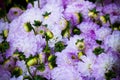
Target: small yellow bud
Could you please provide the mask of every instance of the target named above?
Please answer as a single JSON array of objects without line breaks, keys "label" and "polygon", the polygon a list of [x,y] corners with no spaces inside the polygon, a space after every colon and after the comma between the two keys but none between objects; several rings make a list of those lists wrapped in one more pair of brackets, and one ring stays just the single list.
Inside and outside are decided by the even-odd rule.
[{"label": "small yellow bud", "polygon": [[3,31],[4,35],[4,37],[7,37],[8,35],[8,30],[7,29]]},{"label": "small yellow bud", "polygon": [[30,22],[28,22],[24,24],[24,28],[26,32],[30,32],[32,29],[32,24],[31,26]]},{"label": "small yellow bud", "polygon": [[104,16],[100,16],[100,20],[105,24],[107,22],[105,17]]},{"label": "small yellow bud", "polygon": [[84,42],[80,42],[80,41],[76,43],[76,45],[79,50],[83,50],[85,47],[85,46]]},{"label": "small yellow bud", "polygon": [[50,38],[48,39],[52,39],[54,36],[52,32],[48,30],[46,33],[46,37],[47,36]]},{"label": "small yellow bud", "polygon": [[83,52],[79,52],[78,55],[79,60],[82,55],[83,57]]}]

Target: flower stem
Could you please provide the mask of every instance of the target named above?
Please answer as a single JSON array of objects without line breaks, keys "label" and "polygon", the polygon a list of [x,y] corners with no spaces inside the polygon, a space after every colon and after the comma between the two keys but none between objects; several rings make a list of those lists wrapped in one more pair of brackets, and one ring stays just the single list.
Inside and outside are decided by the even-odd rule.
[{"label": "flower stem", "polygon": [[27,69],[29,74],[32,79],[33,80],[34,80],[34,78],[31,73],[28,65],[26,64]]}]

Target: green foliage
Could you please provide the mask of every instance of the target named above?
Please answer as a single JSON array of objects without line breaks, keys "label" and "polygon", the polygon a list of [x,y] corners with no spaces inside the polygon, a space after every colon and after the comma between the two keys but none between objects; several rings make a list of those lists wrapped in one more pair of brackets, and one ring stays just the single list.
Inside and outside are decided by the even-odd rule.
[{"label": "green foliage", "polygon": [[36,68],[40,71],[43,72],[45,69],[45,65],[46,64],[42,63]]},{"label": "green foliage", "polygon": [[15,76],[16,77],[20,77],[18,76],[22,75],[23,72],[21,68],[17,67],[15,67],[12,72],[11,75],[12,73],[12,77]]},{"label": "green foliage", "polygon": [[7,48],[8,50],[9,48],[10,47],[8,42],[6,41],[2,41],[4,42],[0,43],[0,52],[3,52],[1,53],[6,52]]},{"label": "green foliage", "polygon": [[100,47],[98,47],[94,49],[93,52],[95,55],[98,55],[104,52],[104,49]]},{"label": "green foliage", "polygon": [[61,52],[64,48],[65,50],[65,46],[66,47],[62,41],[58,41],[60,42],[55,43],[55,50],[54,48],[55,52]]},{"label": "green foliage", "polygon": [[79,28],[75,27],[74,27],[72,31],[72,32],[75,36],[76,33],[76,35],[80,35],[81,32]]},{"label": "green foliage", "polygon": [[34,20],[34,24],[33,25],[37,27],[41,26],[42,22],[38,21],[39,20]]},{"label": "green foliage", "polygon": [[116,76],[115,72],[111,71],[110,69],[106,74],[105,72],[105,76],[106,80],[111,80],[111,79],[116,77]]}]

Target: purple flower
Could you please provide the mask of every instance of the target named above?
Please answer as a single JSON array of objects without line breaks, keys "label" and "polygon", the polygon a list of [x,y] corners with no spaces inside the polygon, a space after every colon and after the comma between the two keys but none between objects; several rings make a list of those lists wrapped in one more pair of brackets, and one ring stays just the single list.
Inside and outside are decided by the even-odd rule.
[{"label": "purple flower", "polygon": [[104,14],[109,14],[110,15],[110,19],[112,23],[115,23],[116,21],[120,21],[120,16],[119,18],[120,14],[120,10],[119,7],[115,4],[114,3],[112,4],[106,5],[103,9]]},{"label": "purple flower", "polygon": [[112,34],[112,35],[107,36],[105,39],[104,44],[109,47],[110,47],[115,51],[116,51],[120,52],[120,31],[114,31]]},{"label": "purple flower", "polygon": [[104,26],[102,27],[96,31],[95,30],[96,38],[99,40],[103,40],[109,35],[110,35],[112,30],[109,28]]},{"label": "purple flower", "polygon": [[10,80],[11,75],[10,72],[5,69],[1,66],[0,67],[0,80]]},{"label": "purple flower", "polygon": [[77,64],[77,69],[79,73],[83,76],[89,76],[90,77],[92,73],[93,67],[96,61],[96,56],[92,53],[93,52],[89,50],[89,52],[86,52],[86,54],[87,56],[84,55],[80,57],[81,62],[80,60]]},{"label": "purple flower", "polygon": [[88,20],[88,14],[89,10],[93,9],[95,6],[94,4],[88,1],[81,0],[79,1],[79,0],[72,3],[69,5],[67,5],[67,7],[64,12],[64,15],[66,19],[72,21],[74,25],[78,24],[79,20],[79,17],[81,17],[77,14],[81,13],[83,18],[86,20]]},{"label": "purple flower", "polygon": [[16,49],[22,52],[24,52],[24,54],[27,58],[28,57],[32,54],[33,55],[35,55],[37,51],[38,53],[42,51],[43,47],[45,44],[45,39],[43,39],[41,35],[35,35],[33,31],[33,30],[30,32],[26,32],[24,28],[25,27],[23,27],[26,22],[31,22],[29,23],[34,24],[34,20],[40,20],[38,21],[42,20],[42,15],[40,15],[40,10],[37,8],[33,8],[26,10],[26,12],[24,13],[18,18],[11,22],[10,27],[9,34],[7,40],[10,44],[10,48],[7,52],[7,55],[10,56],[11,56]]},{"label": "purple flower", "polygon": [[118,59],[117,55],[110,51],[109,52],[100,54],[97,59],[95,65],[93,67],[93,74],[92,75],[96,78],[94,79],[101,80],[99,79],[104,80],[105,78],[105,73],[107,73],[110,69],[111,71],[114,66],[115,65],[116,65]]},{"label": "purple flower", "polygon": [[64,50],[60,53],[61,52],[55,53],[56,57],[57,55],[56,64],[59,66],[63,65],[61,66],[68,65],[72,65],[72,66],[76,64],[77,61],[78,63],[78,54],[77,56],[78,51],[71,48],[67,48]]},{"label": "purple flower", "polygon": [[10,9],[7,15],[7,16],[10,21],[14,20],[14,19],[19,17],[23,12],[23,10],[21,10],[21,9],[17,7],[14,7]]},{"label": "purple flower", "polygon": [[75,67],[67,66],[61,66],[54,68],[51,72],[51,74],[52,80],[82,80],[82,79],[79,74],[74,68]]}]

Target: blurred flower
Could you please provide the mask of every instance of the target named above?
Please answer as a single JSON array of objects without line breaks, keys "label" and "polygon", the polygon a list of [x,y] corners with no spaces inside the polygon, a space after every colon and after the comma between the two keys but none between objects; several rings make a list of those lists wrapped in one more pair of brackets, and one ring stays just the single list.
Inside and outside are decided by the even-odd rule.
[{"label": "blurred flower", "polygon": [[14,7],[10,9],[7,15],[8,19],[11,21],[19,17],[23,12],[23,10],[17,7]]}]

